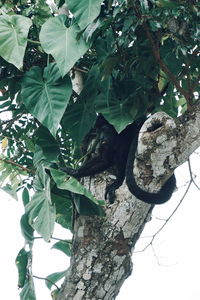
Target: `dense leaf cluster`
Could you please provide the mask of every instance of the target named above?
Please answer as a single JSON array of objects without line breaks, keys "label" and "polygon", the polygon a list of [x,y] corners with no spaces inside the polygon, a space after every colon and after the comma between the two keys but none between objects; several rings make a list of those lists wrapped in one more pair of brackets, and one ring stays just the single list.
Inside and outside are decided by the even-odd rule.
[{"label": "dense leaf cluster", "polygon": [[[62,0],[48,5],[45,0],[17,1],[5,0],[0,2],[0,111],[1,115],[0,128],[0,137],[2,144],[2,153],[0,158],[1,184],[2,188],[17,198],[16,190],[21,189],[26,212],[21,219],[22,232],[28,244],[32,247],[34,229],[48,242],[51,238],[55,221],[70,229],[72,225],[72,199],[79,213],[104,215],[101,206],[104,202],[95,199],[77,180],[70,178],[60,171],[51,169],[51,177],[46,170],[52,163],[74,165],[80,158],[80,145],[84,137],[94,124],[97,113],[102,113],[109,122],[120,132],[129,124],[141,116],[148,115],[161,110],[166,112],[173,117],[191,107],[198,97],[199,91],[199,51],[200,29],[198,20],[200,15],[198,0],[156,0],[128,1],[120,0],[93,0]],[[25,267],[19,263],[20,287],[25,286],[20,299],[35,299],[32,281],[23,276],[28,274],[27,266],[30,253],[19,252],[18,261],[23,255],[26,259]],[[72,81],[80,73],[83,80],[83,88],[80,94],[77,94]],[[33,186],[35,193],[30,202],[29,192]],[[53,279],[61,278],[57,273]],[[63,244],[56,247],[63,250]]]}]

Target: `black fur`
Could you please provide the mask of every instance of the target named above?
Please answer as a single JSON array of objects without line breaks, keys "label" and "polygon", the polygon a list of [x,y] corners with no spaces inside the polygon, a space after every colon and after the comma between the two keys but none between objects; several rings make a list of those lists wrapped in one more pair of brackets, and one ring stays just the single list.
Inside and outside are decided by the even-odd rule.
[{"label": "black fur", "polygon": [[[88,152],[87,158],[80,168],[76,169],[67,167],[59,168],[63,171],[74,177],[78,178],[86,176],[90,176],[101,172],[113,166],[116,166],[116,180],[106,188],[105,197],[109,199],[110,203],[113,203],[115,198],[115,190],[121,186],[126,176],[126,183],[131,193],[139,199],[147,203],[154,204],[160,204],[169,200],[174,190],[176,182],[175,179],[175,175],[171,176],[158,193],[149,193],[139,188],[136,183],[133,174],[133,164],[137,147],[138,135],[140,129],[146,118],[141,118],[126,127],[122,132],[118,134],[114,127],[106,121],[101,114],[97,119],[95,126],[89,133],[86,139],[86,145],[84,145],[84,152]],[[89,148],[92,143],[95,145],[92,150],[88,151]]]}]

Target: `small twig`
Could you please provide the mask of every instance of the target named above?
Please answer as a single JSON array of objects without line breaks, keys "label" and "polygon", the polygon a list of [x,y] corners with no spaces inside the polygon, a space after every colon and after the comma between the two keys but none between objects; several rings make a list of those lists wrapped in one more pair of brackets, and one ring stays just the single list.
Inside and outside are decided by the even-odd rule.
[{"label": "small twig", "polygon": [[[152,51],[152,53],[156,61],[159,65],[162,71],[167,75],[169,79],[180,93],[184,96],[186,100],[188,105],[188,109],[190,109],[191,108],[193,95],[192,95],[189,93],[183,88],[182,87],[176,77],[170,70],[168,67],[163,61],[160,56],[159,45],[159,43],[156,43],[153,38],[150,31],[146,21],[142,23],[142,25],[146,33],[146,35],[150,43]],[[142,15],[139,9],[136,5],[133,5],[133,9],[134,9],[139,19],[142,19]]]},{"label": "small twig", "polygon": [[12,119],[1,121],[1,125],[5,125],[6,123],[6,127],[5,130],[9,127],[18,119],[23,115],[23,112],[19,114],[12,118]]},{"label": "small twig", "polygon": [[[54,237],[51,237],[52,240],[58,240],[56,241],[67,242],[65,241],[67,240]],[[34,239],[43,239],[43,237],[34,237]],[[69,240],[68,243],[70,242]]]},{"label": "small twig", "polygon": [[33,44],[41,45],[42,44],[38,41],[36,41],[29,39],[27,39],[27,41]]},{"label": "small twig", "polygon": [[156,260],[158,265],[160,266],[161,265],[157,256],[155,250],[153,246],[153,244],[151,244],[152,251],[154,256]]},{"label": "small twig", "polygon": [[143,23],[143,26],[145,30],[148,39],[149,39],[151,46],[153,55],[155,59],[160,66],[163,72],[168,76],[170,80],[174,85],[179,92],[184,96],[188,103],[189,108],[191,105],[191,100],[192,96],[183,88],[182,88],[175,75],[171,72],[167,66],[162,60],[160,56],[160,53],[159,48],[155,43],[153,39],[149,29],[147,25],[147,23]]},{"label": "small twig", "polygon": [[199,191],[200,189],[200,188],[195,181],[193,175],[191,165],[190,159],[188,159],[188,164],[190,176],[191,180],[194,184]]},{"label": "small twig", "polygon": [[35,171],[25,167],[13,161],[8,159],[4,159],[0,158],[0,160],[12,165],[13,165],[23,170],[24,171],[25,171],[34,175],[35,175]]},{"label": "small twig", "polygon": [[75,66],[72,68],[72,69],[76,71],[84,73],[88,73],[88,71],[82,69]]},{"label": "small twig", "polygon": [[40,280],[44,280],[49,282],[57,288],[57,290],[61,290],[60,289],[54,282],[47,278],[41,277],[35,275],[31,276],[33,277]]},{"label": "small twig", "polygon": [[152,245],[155,238],[163,229],[171,219],[180,206],[184,199],[192,183],[192,181],[191,179],[186,190],[181,199],[176,207],[165,221],[164,223],[151,238],[151,240],[143,249],[139,251],[135,251],[134,253],[143,252],[150,246]]}]

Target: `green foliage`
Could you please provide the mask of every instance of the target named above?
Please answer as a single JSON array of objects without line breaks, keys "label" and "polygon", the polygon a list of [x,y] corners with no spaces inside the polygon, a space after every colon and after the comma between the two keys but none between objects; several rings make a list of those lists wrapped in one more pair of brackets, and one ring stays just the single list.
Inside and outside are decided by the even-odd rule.
[{"label": "green foliage", "polygon": [[98,91],[99,81],[100,80],[97,66],[93,66],[89,71],[85,80],[84,86],[76,102],[68,106],[63,117],[62,124],[63,128],[65,128],[73,138],[78,146],[93,125],[96,119],[96,115],[94,107],[94,100],[97,96]]},{"label": "green foliage", "polygon": [[0,185],[1,189],[8,193],[11,196],[15,199],[17,200],[18,199],[17,194],[16,192],[19,185],[22,184],[23,180],[22,177],[27,175],[25,171],[21,170],[18,166],[14,165],[11,164],[9,160],[8,160],[3,156],[1,156],[0,159],[0,170],[1,174],[0,179]]},{"label": "green foliage", "polygon": [[31,226],[43,237],[46,242],[50,241],[53,232],[55,220],[56,218],[56,210],[55,205],[52,204],[51,198],[51,194],[50,179],[43,169],[41,169],[38,173],[36,180],[38,181],[35,186],[37,187],[37,189],[30,202],[26,205],[25,209],[28,216],[28,221]]},{"label": "green foliage", "polygon": [[24,287],[28,270],[28,259],[30,255],[29,251],[28,253],[23,247],[19,252],[17,256],[15,261],[19,276],[18,277],[18,287]]},{"label": "green foliage", "polygon": [[23,78],[22,83],[22,87],[21,91],[22,99],[29,112],[39,120],[43,125],[47,127],[55,138],[57,132],[60,121],[67,106],[72,92],[71,82],[68,76],[62,79],[56,64],[49,64],[43,71],[38,67],[34,67],[30,69]]},{"label": "green foliage", "polygon": [[75,17],[78,24],[81,30],[85,29],[85,27],[91,23],[98,16],[100,12],[102,0],[85,0],[81,1],[77,0],[66,0],[66,4],[68,8],[72,13]]},{"label": "green foliage", "polygon": [[77,179],[67,176],[66,173],[63,172],[58,170],[50,169],[52,177],[56,184],[59,189],[62,189],[67,190],[73,193],[82,195],[89,199],[90,200],[95,204],[99,205],[103,205],[105,204],[104,200],[97,200]]},{"label": "green foliage", "polygon": [[45,280],[46,285],[50,290],[51,288],[54,284],[65,276],[67,271],[65,269],[65,271],[53,273],[46,277],[46,282]]},{"label": "green foliage", "polygon": [[48,127],[40,126],[36,131],[35,144],[38,146],[40,146],[34,150],[36,156],[37,150],[39,148],[42,152],[42,159],[44,158],[50,161],[56,161],[60,153],[59,144],[57,140],[55,139],[47,128]]},{"label": "green foliage", "polygon": [[72,22],[71,27],[66,27],[67,18],[64,14],[56,17],[48,19],[43,25],[41,29],[40,36],[41,45],[46,53],[51,54],[54,58],[60,70],[62,76],[65,76],[70,70],[78,59],[88,50],[89,46],[84,40],[80,34],[80,30],[76,23]]},{"label": "green foliage", "polygon": [[34,231],[33,227],[29,224],[29,221],[28,214],[24,214],[24,216],[23,214],[20,221],[21,231],[23,236],[27,244],[28,242],[31,245],[33,241],[34,237],[33,236]]},{"label": "green foliage", "polygon": [[20,293],[20,300],[28,300],[26,299],[32,300],[36,300],[36,297],[35,292],[33,279],[30,277],[29,277]]},{"label": "green foliage", "polygon": [[52,248],[55,249],[59,250],[66,254],[67,256],[71,256],[71,241],[65,240],[67,241],[62,241],[64,240],[60,241],[54,244]]},{"label": "green foliage", "polygon": [[35,290],[34,287],[34,283],[32,278],[29,273],[30,264],[32,257],[31,258],[31,253],[30,251],[26,251],[25,248],[22,248],[19,252],[17,256],[15,261],[18,272],[18,287],[22,289],[20,293],[20,299],[23,300],[28,299],[32,300],[36,300]]},{"label": "green foliage", "polygon": [[32,23],[31,20],[23,16],[17,15],[13,15],[11,16],[7,15],[3,15],[1,16],[0,17],[0,56],[4,58],[5,60],[14,65],[18,68],[21,69],[23,65],[23,59],[25,51],[27,44],[27,38],[29,29]]},{"label": "green foliage", "polygon": [[[200,52],[199,48],[200,32],[199,22],[200,10],[199,0],[123,1],[57,0],[58,7],[51,11],[45,0],[23,1],[0,1],[0,136],[2,153],[0,159],[0,187],[17,199],[17,192],[21,190],[25,211],[21,219],[21,229],[27,245],[32,250],[35,231],[48,242],[52,237],[55,222],[68,229],[73,231],[73,220],[74,210],[80,214],[104,216],[104,200],[96,199],[75,179],[54,168],[53,163],[58,167],[67,165],[78,166],[82,155],[80,148],[84,138],[93,126],[98,112],[102,114],[119,132],[132,122],[141,116],[152,114],[157,111],[164,111],[175,118],[179,112],[185,112],[199,97],[199,78]],[[23,288],[20,294],[21,300],[36,299],[32,277],[27,275],[27,260],[30,253],[22,249],[17,258],[19,277],[19,286]],[[71,250],[68,241],[57,242],[54,247],[69,255]],[[74,81],[77,75],[81,76],[82,88],[78,95]],[[50,275],[50,281],[56,281],[64,276],[65,272]],[[59,15],[58,8],[66,5],[68,9],[65,14]]]},{"label": "green foliage", "polygon": [[72,196],[70,192],[58,189],[55,185],[53,189],[52,187],[51,199],[52,197],[52,202],[55,204],[56,208],[56,222],[62,226],[62,227],[70,230],[74,229],[72,228],[73,218],[73,209],[72,200],[73,200]]}]

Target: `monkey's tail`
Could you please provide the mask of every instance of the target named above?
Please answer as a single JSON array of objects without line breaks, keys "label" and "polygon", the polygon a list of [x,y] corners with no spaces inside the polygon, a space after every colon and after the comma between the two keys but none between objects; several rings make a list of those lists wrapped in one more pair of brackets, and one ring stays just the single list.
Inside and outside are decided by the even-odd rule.
[{"label": "monkey's tail", "polygon": [[167,180],[160,190],[156,193],[150,193],[141,189],[137,184],[134,177],[133,170],[134,163],[136,150],[137,150],[138,139],[138,135],[136,135],[131,145],[127,161],[126,170],[126,183],[128,187],[130,192],[138,199],[146,203],[151,204],[162,204],[168,201],[171,197],[176,186],[176,179],[174,175],[174,174]]}]

